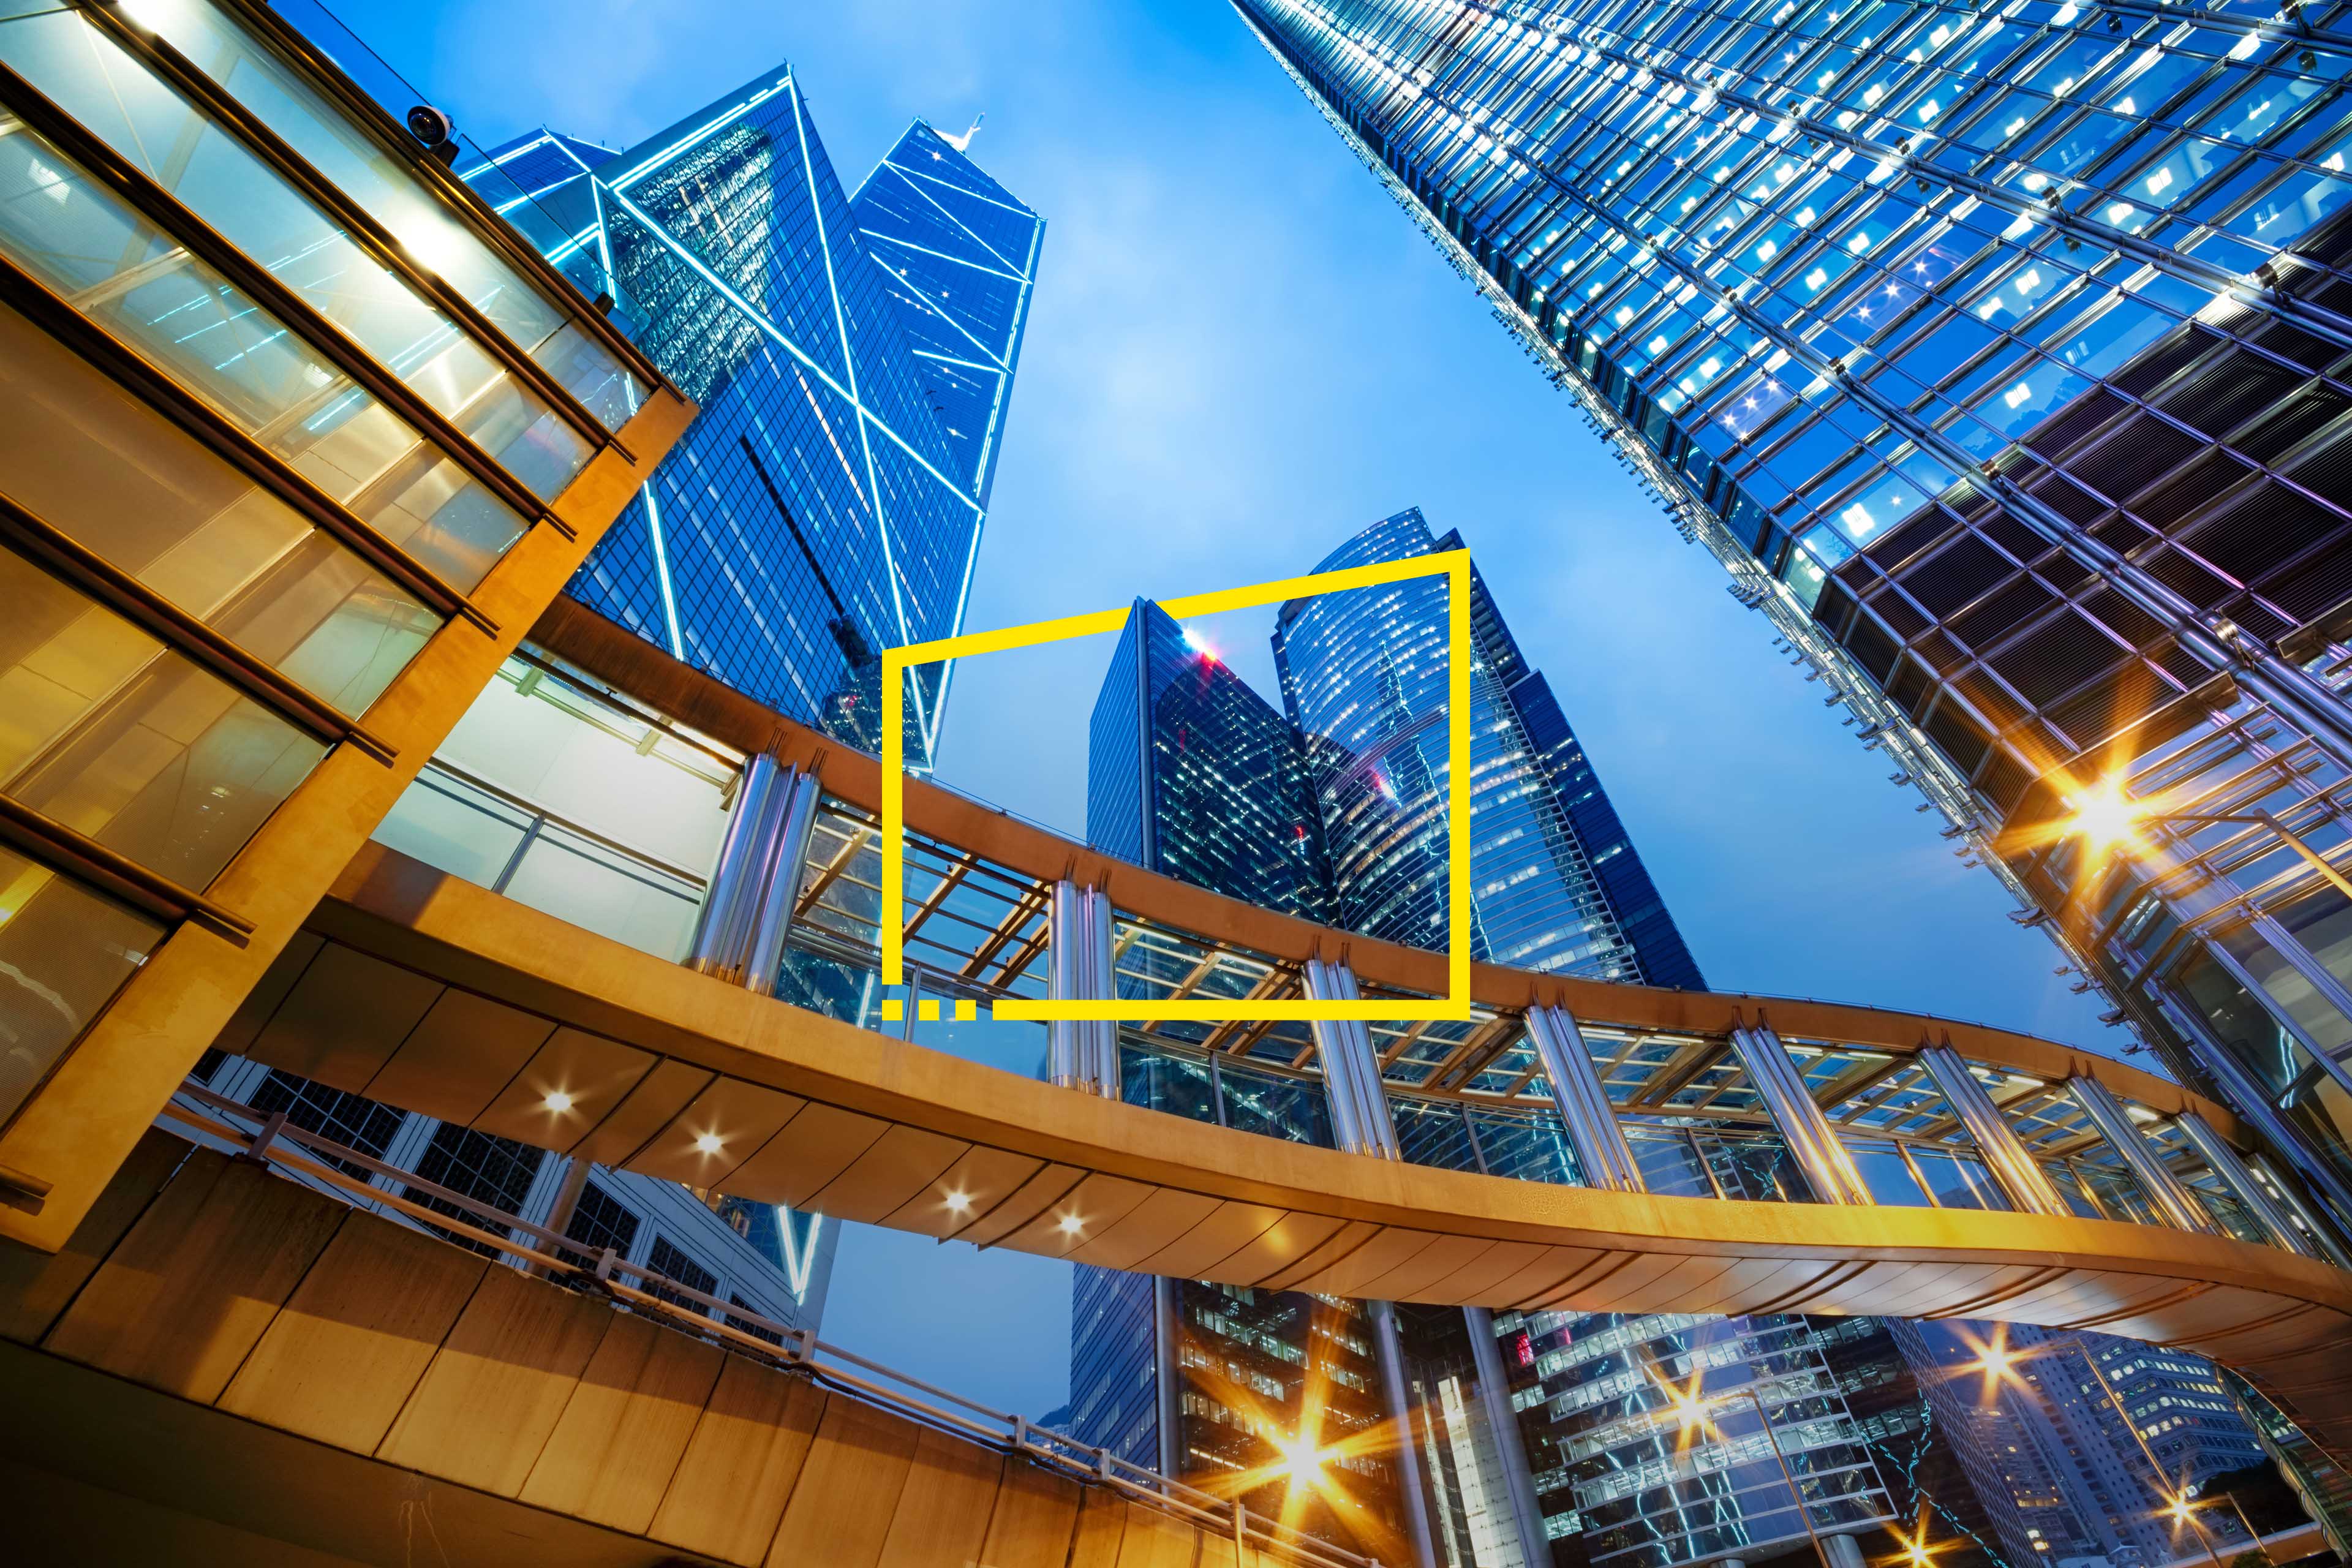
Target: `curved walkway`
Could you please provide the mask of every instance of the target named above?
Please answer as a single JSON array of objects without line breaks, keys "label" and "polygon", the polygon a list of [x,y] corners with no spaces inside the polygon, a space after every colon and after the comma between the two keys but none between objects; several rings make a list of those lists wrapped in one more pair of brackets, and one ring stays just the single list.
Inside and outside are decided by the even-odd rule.
[{"label": "curved walkway", "polygon": [[[219,1043],[289,1070],[493,1133],[696,1185],[911,1231],[1111,1267],[1252,1286],[1414,1301],[1627,1312],[1821,1312],[1982,1318],[2095,1331],[2189,1348],[2249,1374],[2338,1452],[2352,1447],[2343,1346],[2352,1342],[2352,1274],[2276,1248],[2152,1226],[1999,1212],[1685,1199],[1517,1181],[1352,1155],[1224,1129],[1056,1088],[860,1030],[600,938],[373,845],[353,863]],[[2086,1076],[2162,1112],[2196,1108],[2226,1130],[2226,1113],[2148,1074],[2042,1042],[1880,1010],[1626,987],[1589,987],[1612,996],[1612,1018],[1646,1007],[1685,1030],[1727,1029],[1739,1021],[1905,1052],[1946,1035],[1975,1063]]]}]

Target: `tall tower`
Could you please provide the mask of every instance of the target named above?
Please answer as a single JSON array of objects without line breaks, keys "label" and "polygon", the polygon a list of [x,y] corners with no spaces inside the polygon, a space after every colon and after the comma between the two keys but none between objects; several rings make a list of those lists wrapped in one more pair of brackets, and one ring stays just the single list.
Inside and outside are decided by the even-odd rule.
[{"label": "tall tower", "polygon": [[2343,1220],[2352,1214],[2352,922],[2340,795],[2352,764],[2352,241],[2342,80],[2352,46],[2335,4],[2227,16],[2126,0],[1994,12],[1795,0],[1719,7],[1601,0],[1497,5],[1440,0],[1234,0],[1244,21],[1671,515],[1851,711],[1847,721],[1940,816],[1958,852],[1986,863],[2175,1072],[2235,1103]]},{"label": "tall tower", "polygon": [[[744,691],[869,750],[878,749],[878,658],[883,647],[953,635],[961,626],[1045,224],[923,121],[914,123],[853,195],[844,194],[789,66],[777,68],[620,153],[544,131],[513,140],[460,174],[482,187],[515,191],[502,205],[557,257],[589,249],[608,264],[614,315],[703,406],[700,417],[575,580],[571,591],[602,614]],[[928,666],[908,677],[909,760],[927,766],[947,691],[949,666]]]}]

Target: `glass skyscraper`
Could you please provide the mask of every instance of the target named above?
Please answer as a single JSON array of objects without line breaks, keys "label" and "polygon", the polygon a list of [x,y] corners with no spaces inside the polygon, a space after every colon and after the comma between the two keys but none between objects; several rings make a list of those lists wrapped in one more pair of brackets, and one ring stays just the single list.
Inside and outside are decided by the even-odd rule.
[{"label": "glass skyscraper", "polygon": [[[593,252],[612,277],[614,315],[702,409],[694,426],[583,568],[571,591],[594,609],[748,694],[871,751],[877,748],[879,651],[961,629],[1045,225],[928,124],[915,122],[853,195],[842,189],[790,68],[777,68],[620,153],[545,131],[513,139],[460,174],[553,215],[564,237],[551,253]],[[929,666],[909,676],[909,760],[922,767],[935,741],[950,666]]]},{"label": "glass skyscraper", "polygon": [[1958,854],[1989,865],[2128,1025],[2183,1078],[2236,1104],[2342,1220],[2352,1218],[2352,926],[2342,795],[2352,769],[2352,273],[2345,8],[2027,2],[1993,8],[1828,0],[1480,5],[1455,0],[1234,0],[1244,22],[1692,539],[1706,547],[1904,784],[1922,789]]},{"label": "glass skyscraper", "polygon": [[1098,849],[1270,909],[1312,920],[1326,918],[1328,876],[1300,747],[1284,716],[1157,605],[1139,599],[1130,613],[1090,720],[1087,840]]},{"label": "glass skyscraper", "polygon": [[[1445,729],[1446,586],[1433,577],[1293,601],[1282,609],[1273,641],[1285,708],[1304,748],[1330,862],[1336,923],[1394,942],[1443,947],[1445,808],[1449,796]],[[1473,954],[1476,959],[1552,972],[1696,988],[1704,984],[1591,772],[1544,677],[1528,667],[1483,582],[1473,573],[1471,704]],[[1365,529],[1317,564],[1318,574],[1463,547],[1458,532],[1436,540],[1418,510],[1408,510]],[[1643,919],[1647,945],[1637,950],[1620,906]],[[1613,887],[1595,868],[1604,852],[1612,865]],[[1582,797],[1585,821],[1571,821],[1568,802]],[[1591,845],[1578,830],[1597,826],[1607,841]]]}]

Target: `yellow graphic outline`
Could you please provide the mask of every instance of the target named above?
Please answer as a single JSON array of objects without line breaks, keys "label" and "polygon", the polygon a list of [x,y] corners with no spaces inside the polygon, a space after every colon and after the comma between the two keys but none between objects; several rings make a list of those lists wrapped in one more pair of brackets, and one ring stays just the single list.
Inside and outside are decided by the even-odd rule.
[{"label": "yellow graphic outline", "polygon": [[[1318,595],[1439,575],[1448,580],[1448,740],[1449,743],[1447,995],[1422,1002],[1396,999],[1347,1001],[1197,1000],[1038,1000],[1007,997],[995,1002],[991,1014],[998,1019],[1242,1022],[1279,1021],[1455,1021],[1470,1018],[1469,888],[1470,876],[1469,552],[1457,550],[1162,601],[1159,607],[1179,620]],[[881,675],[881,910],[898,913],[880,921],[882,983],[891,988],[905,984],[903,910],[905,888],[904,752],[905,673],[910,667],[1117,631],[1131,613],[1125,607],[885,649]]]}]

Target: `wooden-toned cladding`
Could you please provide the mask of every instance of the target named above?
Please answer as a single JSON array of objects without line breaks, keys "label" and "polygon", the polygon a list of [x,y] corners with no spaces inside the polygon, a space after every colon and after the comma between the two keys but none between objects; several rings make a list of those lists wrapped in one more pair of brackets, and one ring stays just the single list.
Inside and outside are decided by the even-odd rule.
[{"label": "wooden-toned cladding", "polygon": [[[352,868],[219,1044],[363,1095],[423,1094],[425,1108],[515,1138],[708,1187],[927,1234],[1132,1270],[1331,1295],[1533,1309],[1722,1313],[1787,1311],[1981,1317],[2101,1331],[2180,1345],[2243,1369],[2317,1423],[2337,1420],[2326,1352],[2352,1330],[2352,1276],[2276,1249],[2150,1226],[1979,1211],[1732,1202],[1594,1191],[1378,1161],[1234,1131],[1063,1089],[851,1027],[596,937],[374,846]],[[432,1024],[459,997],[493,1050],[467,1054]]]},{"label": "wooden-toned cladding", "polygon": [[[1230,1541],[984,1444],[944,1433],[580,1293],[566,1290],[252,1166],[155,1131],[145,1138],[61,1253],[51,1256],[0,1245],[0,1338],[223,1414],[191,1427],[233,1450],[261,1426],[380,1461],[383,1495],[408,1495],[420,1474],[743,1568],[808,1562],[919,1568],[982,1562],[1008,1568],[1060,1568],[1076,1559],[1115,1566],[1138,1560],[1124,1544],[1184,1546],[1180,1561],[1234,1561]],[[173,1464],[146,1431],[124,1435],[124,1463]],[[287,1487],[285,1508],[299,1518],[299,1487]]]}]

